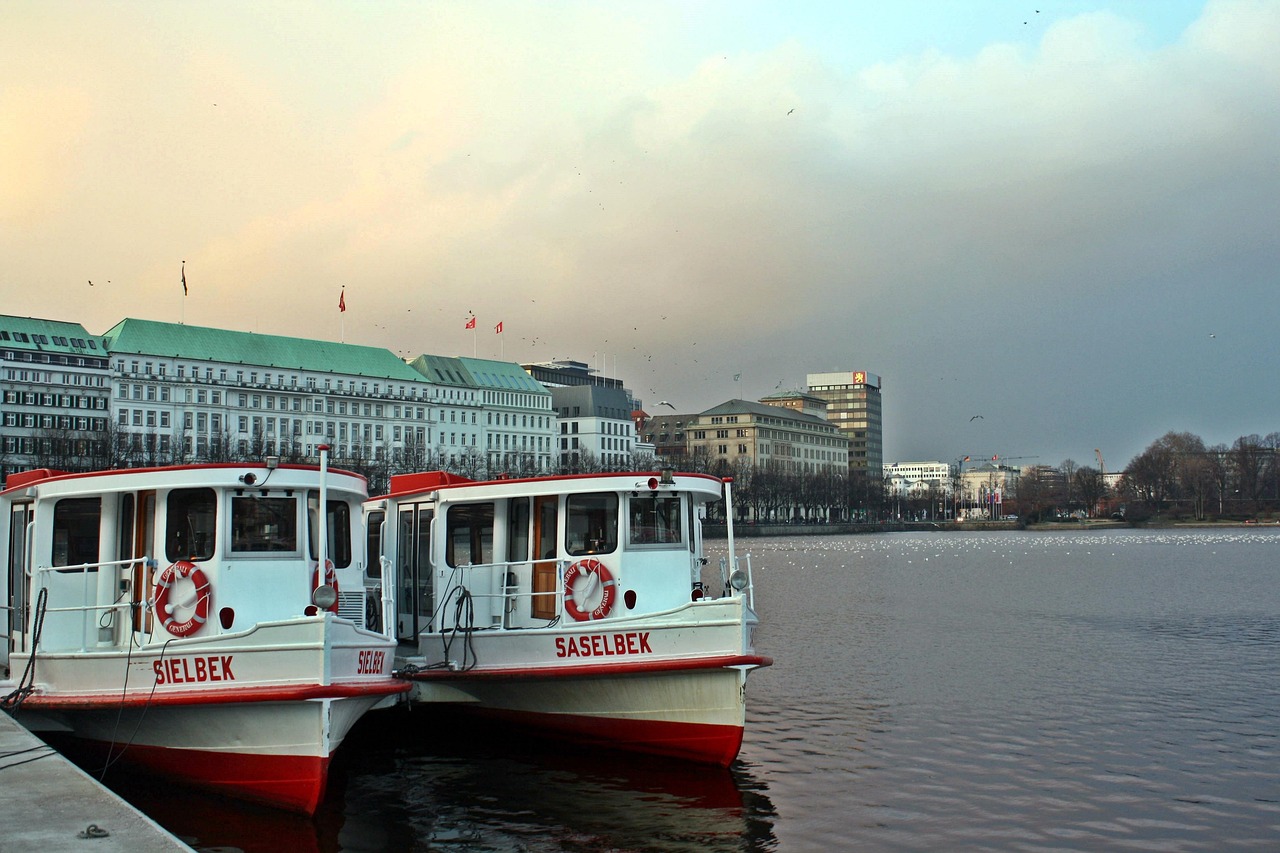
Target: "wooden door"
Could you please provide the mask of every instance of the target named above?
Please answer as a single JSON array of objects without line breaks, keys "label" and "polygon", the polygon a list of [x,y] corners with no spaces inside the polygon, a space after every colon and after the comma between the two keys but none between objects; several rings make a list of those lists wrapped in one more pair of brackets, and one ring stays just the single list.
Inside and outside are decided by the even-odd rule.
[{"label": "wooden door", "polygon": [[534,549],[535,562],[533,567],[531,617],[537,619],[554,619],[557,612],[556,592],[557,586],[557,562],[558,496],[543,496],[535,498]]}]

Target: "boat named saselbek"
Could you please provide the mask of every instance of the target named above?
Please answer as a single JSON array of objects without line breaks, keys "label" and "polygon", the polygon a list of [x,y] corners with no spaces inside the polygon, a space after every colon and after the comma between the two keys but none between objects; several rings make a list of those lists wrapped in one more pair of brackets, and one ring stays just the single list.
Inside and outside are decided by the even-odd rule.
[{"label": "boat named saselbek", "polygon": [[416,703],[450,703],[577,742],[728,765],[740,751],[745,715],[745,682],[749,671],[772,662],[754,652],[752,635],[756,624],[749,560],[734,557],[732,531],[714,591],[705,584],[701,522],[707,504],[724,498],[727,518],[732,519],[731,484],[713,476],[664,473],[595,474],[477,482],[437,471],[392,477],[389,495],[372,499],[366,506],[371,547],[382,553],[379,605],[392,614],[401,650],[396,666],[416,685],[409,698]]},{"label": "boat named saselbek", "polygon": [[1,611],[3,704],[31,730],[60,730],[94,747],[104,767],[121,760],[138,769],[310,815],[323,797],[331,756],[360,715],[410,688],[392,675],[395,640],[366,627],[361,506],[367,495],[364,477],[327,469],[327,449],[322,449],[321,466],[217,464],[73,474],[42,470],[11,475],[0,495],[0,563],[5,609]]}]

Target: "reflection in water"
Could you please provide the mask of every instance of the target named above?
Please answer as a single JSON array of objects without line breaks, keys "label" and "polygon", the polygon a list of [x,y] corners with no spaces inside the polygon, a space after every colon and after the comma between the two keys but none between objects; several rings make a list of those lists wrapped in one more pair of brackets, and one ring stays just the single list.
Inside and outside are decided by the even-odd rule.
[{"label": "reflection in water", "polygon": [[441,712],[393,710],[369,715],[349,737],[334,764],[329,794],[314,822],[171,786],[117,785],[117,789],[197,850],[240,851],[314,850],[379,851],[458,849],[475,850],[763,851],[777,848],[772,829],[775,812],[763,786],[742,763],[729,770],[661,759],[578,749],[572,744],[520,739],[499,728]]}]

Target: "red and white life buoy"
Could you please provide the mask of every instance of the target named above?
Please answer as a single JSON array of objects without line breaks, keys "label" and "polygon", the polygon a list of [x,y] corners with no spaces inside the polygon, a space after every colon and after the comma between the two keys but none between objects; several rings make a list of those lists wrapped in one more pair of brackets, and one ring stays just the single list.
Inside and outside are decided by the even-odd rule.
[{"label": "red and white life buoy", "polygon": [[[164,627],[174,636],[182,637],[199,630],[207,621],[211,606],[211,584],[201,569],[191,562],[180,560],[167,567],[157,578],[154,607]],[[180,579],[188,579],[195,585],[195,604],[188,603],[176,604],[170,602],[174,582]],[[186,620],[179,622],[174,617],[174,610],[179,606],[191,609],[191,614]]]},{"label": "red and white life buoy", "polygon": [[[335,596],[333,605],[328,608],[329,612],[338,613],[338,608],[337,595],[339,587],[336,573],[334,565],[331,560],[326,559],[325,564],[324,584],[333,588]],[[311,580],[311,590],[313,591],[320,585],[319,568],[317,563],[313,568]]]},{"label": "red and white life buoy", "polygon": [[[612,610],[617,591],[617,583],[608,569],[597,560],[588,558],[574,563],[566,569],[564,577],[564,610],[577,621],[585,621],[601,619],[609,615]],[[597,585],[601,592],[599,604],[591,608],[590,603]]]}]

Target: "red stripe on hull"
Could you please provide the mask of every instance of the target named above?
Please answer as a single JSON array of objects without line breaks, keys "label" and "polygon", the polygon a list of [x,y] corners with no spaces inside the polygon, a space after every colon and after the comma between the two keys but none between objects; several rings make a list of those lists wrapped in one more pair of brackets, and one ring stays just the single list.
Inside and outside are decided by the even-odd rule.
[{"label": "red stripe on hull", "polygon": [[628,719],[519,711],[480,707],[460,706],[459,711],[500,720],[515,726],[537,730],[552,737],[605,748],[674,758],[724,767],[729,766],[740,750],[744,729],[739,726]]},{"label": "red stripe on hull", "polygon": [[22,701],[29,709],[54,710],[81,710],[125,708],[285,702],[375,696],[388,696],[402,694],[412,689],[410,682],[399,680],[368,684],[303,685],[252,687],[212,690],[177,691],[168,693],[151,690],[138,690],[123,697],[119,694],[60,694],[34,693]]},{"label": "red stripe on hull", "polygon": [[753,655],[729,655],[716,657],[688,659],[639,660],[609,664],[593,664],[545,665],[504,668],[478,668],[460,670],[426,669],[402,676],[417,681],[462,681],[479,679],[577,678],[625,675],[641,675],[657,673],[717,669],[736,666],[765,667],[772,665],[772,658]]},{"label": "red stripe on hull", "polygon": [[[160,747],[133,744],[126,747],[116,743],[112,749],[112,760],[118,759],[124,764],[183,782],[192,786],[310,816],[315,813],[325,793],[330,761],[329,757],[247,754]],[[108,744],[76,738],[76,742],[100,757],[107,756]]]}]

